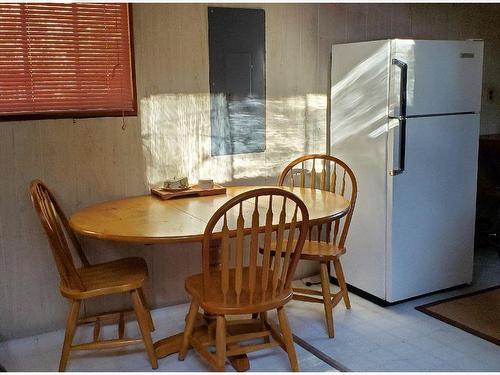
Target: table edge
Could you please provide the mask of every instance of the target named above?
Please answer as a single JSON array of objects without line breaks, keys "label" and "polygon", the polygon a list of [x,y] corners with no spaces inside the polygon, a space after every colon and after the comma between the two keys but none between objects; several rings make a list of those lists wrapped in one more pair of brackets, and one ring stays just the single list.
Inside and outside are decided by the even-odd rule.
[{"label": "table edge", "polygon": [[[202,242],[204,236],[203,234],[184,236],[154,237],[130,236],[122,236],[110,234],[104,234],[75,228],[70,219],[69,224],[73,231],[78,234],[87,237],[100,240],[122,242],[146,244],[188,243]],[[334,214],[325,217],[309,220],[310,227],[311,226],[328,223],[330,221],[342,218],[347,214],[350,208],[349,204],[345,209]],[[264,225],[261,229],[265,229]]]}]

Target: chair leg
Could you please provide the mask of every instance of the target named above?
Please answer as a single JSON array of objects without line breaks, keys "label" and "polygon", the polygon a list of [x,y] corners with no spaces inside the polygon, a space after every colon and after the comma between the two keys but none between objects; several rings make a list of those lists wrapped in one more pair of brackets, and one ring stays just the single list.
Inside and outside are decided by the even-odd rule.
[{"label": "chair leg", "polygon": [[150,311],[149,305],[148,305],[145,297],[144,292],[142,288],[141,287],[138,291],[140,297],[143,305],[147,313],[146,315],[148,319],[148,324],[151,332],[155,331],[155,328]]},{"label": "chair leg", "polygon": [[138,290],[133,290],[130,292],[138,323],[143,339],[146,350],[153,369],[158,369],[158,362],[156,357],[150,332],[150,328],[148,323],[146,310],[142,304],[141,298],[140,298]]},{"label": "chair leg", "polygon": [[294,346],[292,333],[286,313],[284,307],[281,307],[277,309],[279,321],[284,343],[286,348],[287,353],[290,363],[292,371],[296,372],[300,371]]},{"label": "chair leg", "polygon": [[320,272],[323,300],[326,321],[329,338],[333,338],[334,336],[333,313],[333,309],[330,290],[330,285],[328,272],[327,267],[327,263],[321,262],[320,265]]},{"label": "chair leg", "polygon": [[65,335],[59,366],[59,372],[64,372],[68,361],[72,342],[76,328],[80,307],[81,302],[78,300],[72,300],[66,326]]},{"label": "chair leg", "polygon": [[215,340],[216,332],[216,318],[214,317],[210,318],[212,319],[207,319],[206,315],[205,318],[205,319],[207,327],[207,335],[208,341],[212,341],[211,342]]},{"label": "chair leg", "polygon": [[342,292],[344,303],[347,309],[351,308],[350,300],[349,299],[347,287],[343,271],[341,264],[340,259],[336,259],[333,261],[334,265],[335,271],[340,288]]},{"label": "chair leg", "polygon": [[226,347],[226,323],[225,316],[221,315],[217,315],[216,322],[216,359],[217,371],[225,371]]},{"label": "chair leg", "polygon": [[199,308],[199,304],[194,300],[191,302],[189,310],[186,321],[186,324],[183,336],[183,341],[179,352],[178,359],[183,362],[187,354],[189,347],[189,339],[193,331],[194,326]]}]

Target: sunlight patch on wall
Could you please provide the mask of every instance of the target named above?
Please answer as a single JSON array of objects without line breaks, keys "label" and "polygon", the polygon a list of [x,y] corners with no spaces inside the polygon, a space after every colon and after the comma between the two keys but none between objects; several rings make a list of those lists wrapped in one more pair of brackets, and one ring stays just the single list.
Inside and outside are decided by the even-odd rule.
[{"label": "sunlight patch on wall", "polygon": [[[167,178],[178,176],[188,176],[190,183],[195,183],[200,178],[212,178],[215,182],[228,184],[233,181],[250,184],[257,179],[269,178],[271,183],[275,183],[276,177],[289,162],[302,154],[326,152],[326,95],[312,94],[282,98],[268,98],[266,102],[266,148],[264,152],[218,156],[211,156],[210,94],[199,94],[163,94],[150,96],[141,100],[141,132],[146,168],[146,178],[149,186],[157,185]],[[227,103],[223,96],[219,95],[216,101],[223,111]]]}]

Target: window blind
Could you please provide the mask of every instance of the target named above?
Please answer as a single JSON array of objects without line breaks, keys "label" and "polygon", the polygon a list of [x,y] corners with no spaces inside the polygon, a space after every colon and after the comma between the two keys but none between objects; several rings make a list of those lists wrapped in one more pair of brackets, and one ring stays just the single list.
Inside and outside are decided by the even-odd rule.
[{"label": "window blind", "polygon": [[29,115],[64,117],[82,117],[95,115],[130,114],[135,112],[135,101],[129,21],[129,9],[127,4],[56,4],[31,3],[23,4],[8,3],[0,5],[0,117]]}]

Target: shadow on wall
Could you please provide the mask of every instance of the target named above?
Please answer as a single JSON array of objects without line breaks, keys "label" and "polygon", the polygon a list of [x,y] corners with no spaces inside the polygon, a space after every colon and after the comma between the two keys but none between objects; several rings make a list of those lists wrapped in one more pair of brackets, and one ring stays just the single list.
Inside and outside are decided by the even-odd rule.
[{"label": "shadow on wall", "polygon": [[[274,184],[279,173],[291,160],[305,153],[322,153],[326,151],[326,95],[312,94],[283,98],[267,98],[266,103],[266,143],[264,152],[216,156],[211,156],[212,133],[210,119],[210,94],[163,94],[150,96],[141,100],[141,134],[146,166],[146,183],[150,186],[159,185],[166,177],[187,176],[193,184],[200,178],[212,178],[216,183],[233,184]],[[221,107],[220,113],[224,113],[227,102],[224,95],[220,94],[211,99]],[[234,133],[232,142],[241,142]],[[245,126],[245,118],[240,123]]]}]

